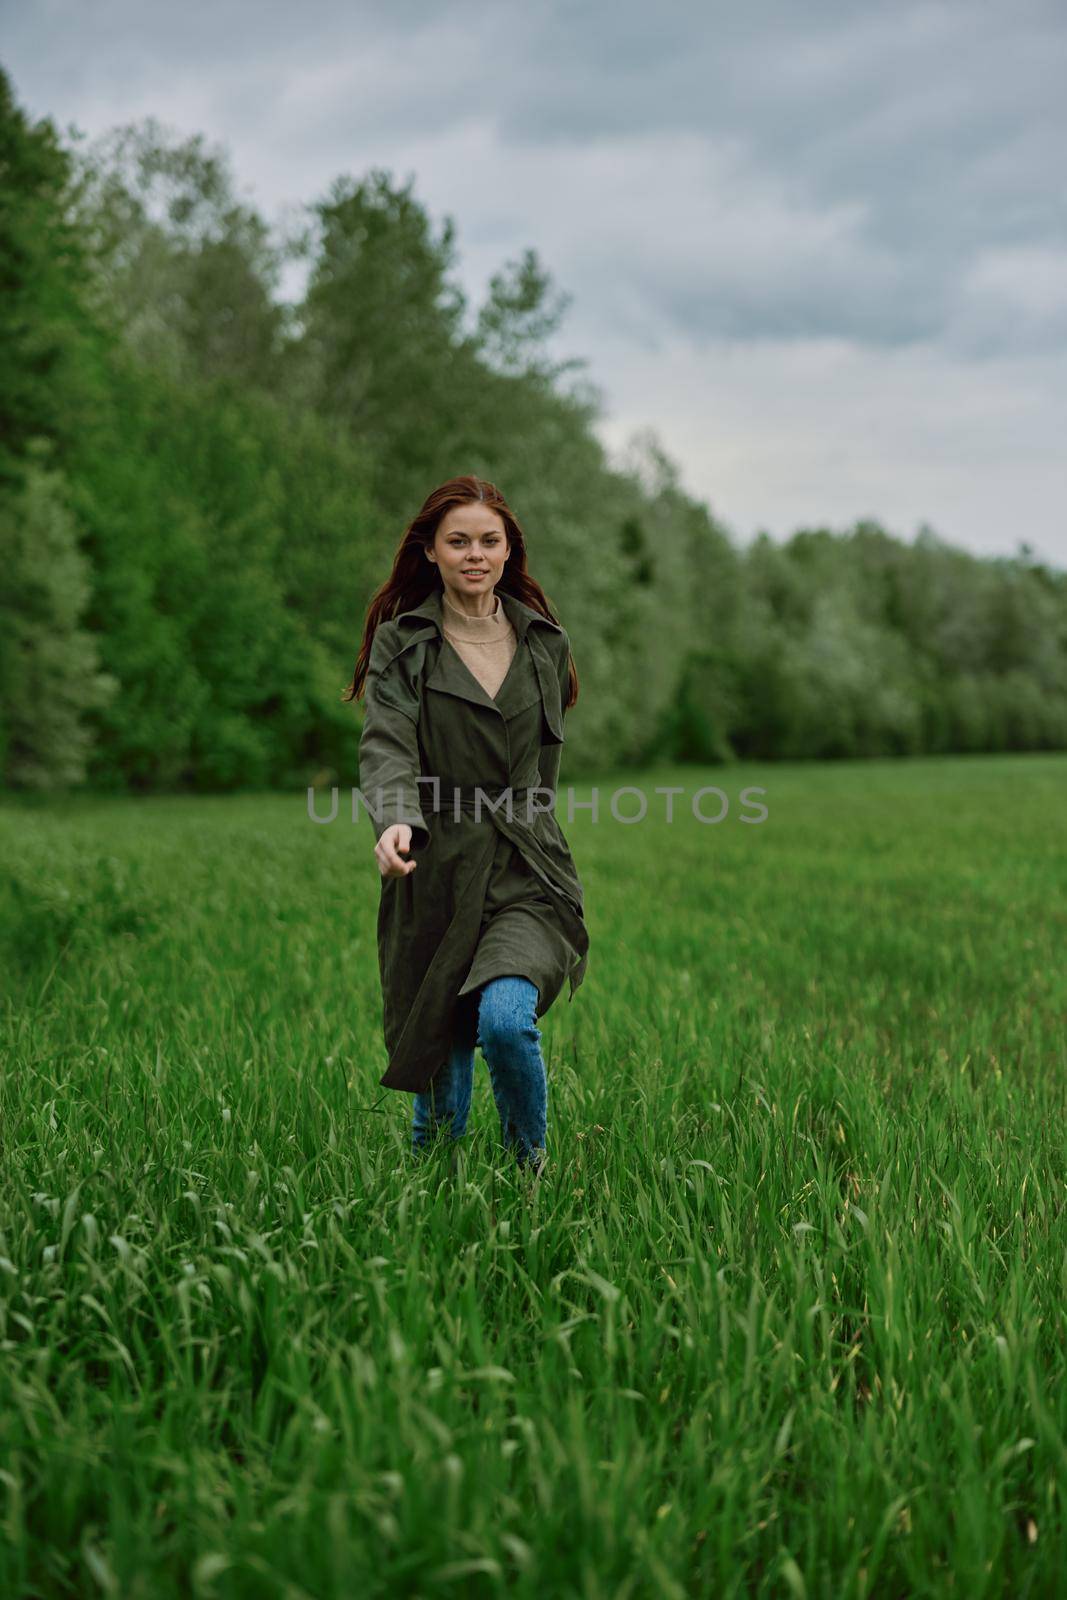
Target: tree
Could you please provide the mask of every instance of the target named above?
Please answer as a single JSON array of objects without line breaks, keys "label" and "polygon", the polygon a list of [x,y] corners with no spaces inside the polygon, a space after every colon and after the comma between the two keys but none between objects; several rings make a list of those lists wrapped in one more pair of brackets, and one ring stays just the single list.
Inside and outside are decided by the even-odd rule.
[{"label": "tree", "polygon": [[77,158],[76,212],[93,258],[95,287],[100,314],[121,328],[130,346],[144,362],[177,376],[215,378],[266,389],[275,383],[287,324],[286,308],[275,300],[286,252],[256,210],[238,199],[229,162],[223,151],[206,147],[202,134],[181,140],[152,117],[142,123],[119,126],[92,142]]},{"label": "tree", "polygon": [[92,382],[88,358],[92,329],[82,297],[86,262],[79,232],[67,213],[71,165],[50,120],[32,123],[15,103],[10,79],[0,67],[0,483],[19,485],[22,461],[32,440],[46,438],[62,452],[92,408]]},{"label": "tree", "polygon": [[382,491],[396,473],[420,482],[439,435],[449,430],[449,416],[464,406],[467,375],[458,361],[465,298],[447,276],[454,265],[454,225],[447,217],[436,238],[422,206],[411,196],[412,181],[397,189],[386,172],[374,171],[362,182],[337,178],[326,199],[312,207],[316,233],[308,248],[315,252],[305,297],[297,312],[301,333],[291,352],[299,389],[315,408],[361,439],[379,465]]},{"label": "tree", "polygon": [[523,375],[551,385],[566,371],[586,366],[585,361],[576,357],[558,363],[547,360],[542,347],[557,330],[573,297],[561,291],[553,294],[551,277],[532,248],[527,248],[519,259],[508,263],[491,278],[487,297],[478,313],[475,342],[479,357],[492,368],[508,375]]},{"label": "tree", "polygon": [[45,449],[31,450],[18,491],[0,497],[0,778],[7,787],[42,789],[77,784],[84,779],[93,736],[85,713],[105,705],[118,688],[117,680],[100,670],[96,642],[82,624],[90,593],[89,565],[79,549],[76,525],[66,504],[62,477],[44,464]]}]

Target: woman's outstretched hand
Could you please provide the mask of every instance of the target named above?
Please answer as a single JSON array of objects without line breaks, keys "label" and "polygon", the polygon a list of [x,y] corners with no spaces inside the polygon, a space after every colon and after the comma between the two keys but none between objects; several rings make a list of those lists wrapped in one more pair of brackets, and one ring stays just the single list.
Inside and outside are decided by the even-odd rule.
[{"label": "woman's outstretched hand", "polygon": [[405,861],[398,852],[407,853],[410,849],[412,831],[410,825],[403,823],[397,823],[385,829],[375,845],[375,854],[382,877],[394,877],[407,875],[416,868],[417,863],[414,859]]}]

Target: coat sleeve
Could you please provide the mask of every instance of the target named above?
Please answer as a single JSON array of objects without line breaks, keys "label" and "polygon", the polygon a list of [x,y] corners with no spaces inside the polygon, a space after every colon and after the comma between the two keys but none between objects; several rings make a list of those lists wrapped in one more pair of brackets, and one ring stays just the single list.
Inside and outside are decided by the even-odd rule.
[{"label": "coat sleeve", "polygon": [[387,623],[377,627],[372,643],[364,694],[364,718],[359,747],[359,785],[374,832],[375,843],[387,827],[404,822],[412,827],[411,854],[429,842],[430,832],[421,810],[421,793],[416,783],[421,765],[417,736],[419,700],[392,657]]},{"label": "coat sleeve", "polygon": [[[553,742],[541,745],[540,750],[539,770],[541,787],[551,790],[555,794],[557,787],[563,742]],[[570,650],[569,637],[564,633],[560,654],[557,663],[561,697],[561,725],[565,722],[566,714],[565,707],[569,686],[569,664]]]}]

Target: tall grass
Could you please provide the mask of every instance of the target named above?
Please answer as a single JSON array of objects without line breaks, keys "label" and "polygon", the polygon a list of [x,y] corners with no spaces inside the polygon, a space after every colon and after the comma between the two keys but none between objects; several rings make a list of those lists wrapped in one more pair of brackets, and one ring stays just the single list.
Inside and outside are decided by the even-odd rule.
[{"label": "tall grass", "polygon": [[[629,826],[610,820],[611,778],[600,781],[601,821],[560,813],[586,886],[592,947],[586,985],[541,1021],[550,1082],[548,1169],[534,1185],[506,1161],[483,1064],[467,1139],[411,1161],[409,1097],[384,1090],[375,930],[378,882],[365,820],[314,826],[302,796],[6,803],[0,810],[0,954],[6,979],[0,1112],[0,1594],[194,1596],[1042,1596],[1063,1593],[1067,1475],[1065,1116],[1067,989],[1067,758],[1022,756],[660,772],[643,777],[650,816]],[[731,814],[716,827],[694,822],[684,801],[703,782],[726,789]],[[766,823],[741,824],[738,796],[748,782],[765,787]],[[667,826],[655,783],[685,786]]]}]

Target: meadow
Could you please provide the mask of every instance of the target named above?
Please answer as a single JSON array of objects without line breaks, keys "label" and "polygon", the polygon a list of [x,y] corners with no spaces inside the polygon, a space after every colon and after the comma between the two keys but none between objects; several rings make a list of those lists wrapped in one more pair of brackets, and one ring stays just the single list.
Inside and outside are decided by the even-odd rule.
[{"label": "meadow", "polygon": [[[541,1019],[550,1086],[548,1167],[535,1185],[507,1163],[481,1059],[468,1138],[410,1158],[410,1097],[385,1090],[375,938],[378,880],[367,820],[311,824],[304,796],[21,799],[1,803],[0,1594],[12,1597],[308,1596],[869,1597],[1061,1595],[1067,1564],[1067,1194],[1067,755],[1002,755],[622,772],[600,778],[601,821],[559,813],[585,884],[591,949],[585,985]],[[723,823],[665,822],[654,785],[721,785],[732,801]],[[651,798],[647,819],[623,826],[606,813],[613,788],[637,781]],[[741,824],[737,796],[762,785],[767,822]]]}]

